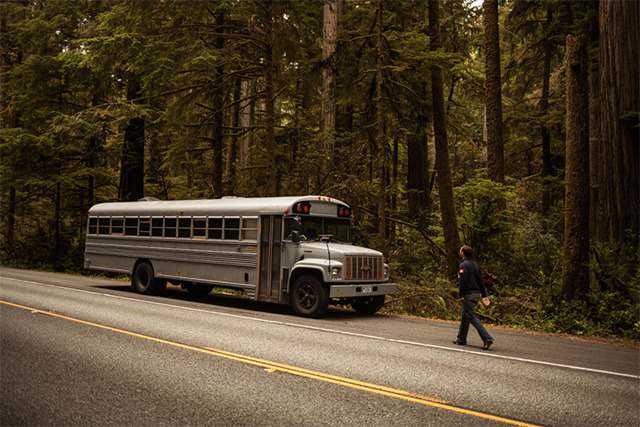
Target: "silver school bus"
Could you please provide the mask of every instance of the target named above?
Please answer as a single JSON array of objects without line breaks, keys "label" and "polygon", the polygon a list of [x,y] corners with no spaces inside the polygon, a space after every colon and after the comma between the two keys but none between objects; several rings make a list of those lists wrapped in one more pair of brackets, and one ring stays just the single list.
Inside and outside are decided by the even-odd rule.
[{"label": "silver school bus", "polygon": [[384,305],[385,295],[396,294],[397,284],[389,282],[389,269],[379,251],[351,245],[352,211],[348,205],[338,200],[319,196],[248,198],[228,198],[209,200],[166,201],[150,200],[97,204],[89,210],[84,264],[86,269],[99,270],[129,274],[134,291],[147,294],[163,292],[168,281],[195,294],[209,292],[215,287],[241,289],[251,299],[291,304],[297,314],[308,317],[322,317],[330,303],[348,303],[359,313],[372,314]]}]

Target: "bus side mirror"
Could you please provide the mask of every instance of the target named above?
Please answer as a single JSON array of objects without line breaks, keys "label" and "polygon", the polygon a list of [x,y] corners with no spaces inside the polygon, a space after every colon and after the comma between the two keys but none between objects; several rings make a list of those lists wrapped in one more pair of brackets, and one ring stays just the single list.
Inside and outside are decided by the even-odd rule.
[{"label": "bus side mirror", "polygon": [[291,238],[292,242],[297,243],[301,240],[299,232],[295,230],[293,230],[291,236]]}]

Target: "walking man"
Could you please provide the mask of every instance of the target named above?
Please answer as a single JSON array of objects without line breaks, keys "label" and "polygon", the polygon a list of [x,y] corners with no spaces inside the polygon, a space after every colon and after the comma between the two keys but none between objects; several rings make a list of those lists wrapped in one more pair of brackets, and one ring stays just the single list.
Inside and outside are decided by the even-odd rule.
[{"label": "walking man", "polygon": [[459,290],[459,296],[461,300],[462,307],[461,322],[457,338],[454,344],[463,345],[467,345],[467,336],[470,322],[475,327],[483,341],[483,349],[488,349],[493,343],[493,339],[482,325],[476,314],[476,305],[481,298],[484,305],[487,306],[491,303],[488,298],[479,266],[471,259],[472,253],[472,247],[464,245],[460,250],[460,254],[462,261],[459,266],[458,280]]}]

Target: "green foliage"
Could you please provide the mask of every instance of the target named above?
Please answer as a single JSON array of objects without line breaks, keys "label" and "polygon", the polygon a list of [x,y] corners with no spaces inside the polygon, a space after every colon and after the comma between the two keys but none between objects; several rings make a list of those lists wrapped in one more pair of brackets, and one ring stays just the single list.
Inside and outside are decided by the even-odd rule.
[{"label": "green foliage", "polygon": [[513,188],[487,179],[476,179],[454,189],[454,193],[460,215],[459,225],[465,244],[472,246],[479,256],[485,256],[490,251],[498,251],[503,254],[509,251],[504,245],[506,235],[510,232],[511,225],[507,213],[507,204],[513,197]]}]

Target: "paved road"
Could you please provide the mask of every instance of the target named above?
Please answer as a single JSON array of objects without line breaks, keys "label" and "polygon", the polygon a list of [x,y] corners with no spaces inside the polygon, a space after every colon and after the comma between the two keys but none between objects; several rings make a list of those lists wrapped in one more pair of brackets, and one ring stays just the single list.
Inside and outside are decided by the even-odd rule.
[{"label": "paved road", "polygon": [[534,424],[539,425],[640,425],[640,350],[492,328],[496,343],[489,351],[481,351],[478,336],[470,335],[470,346],[458,348],[451,343],[457,331],[457,324],[379,315],[363,316],[344,310],[331,310],[325,319],[314,320],[295,317],[287,307],[253,302],[242,298],[214,295],[194,300],[181,290],[171,290],[163,297],[132,294],[127,282],[0,268],[0,425],[220,425],[389,426]]}]

